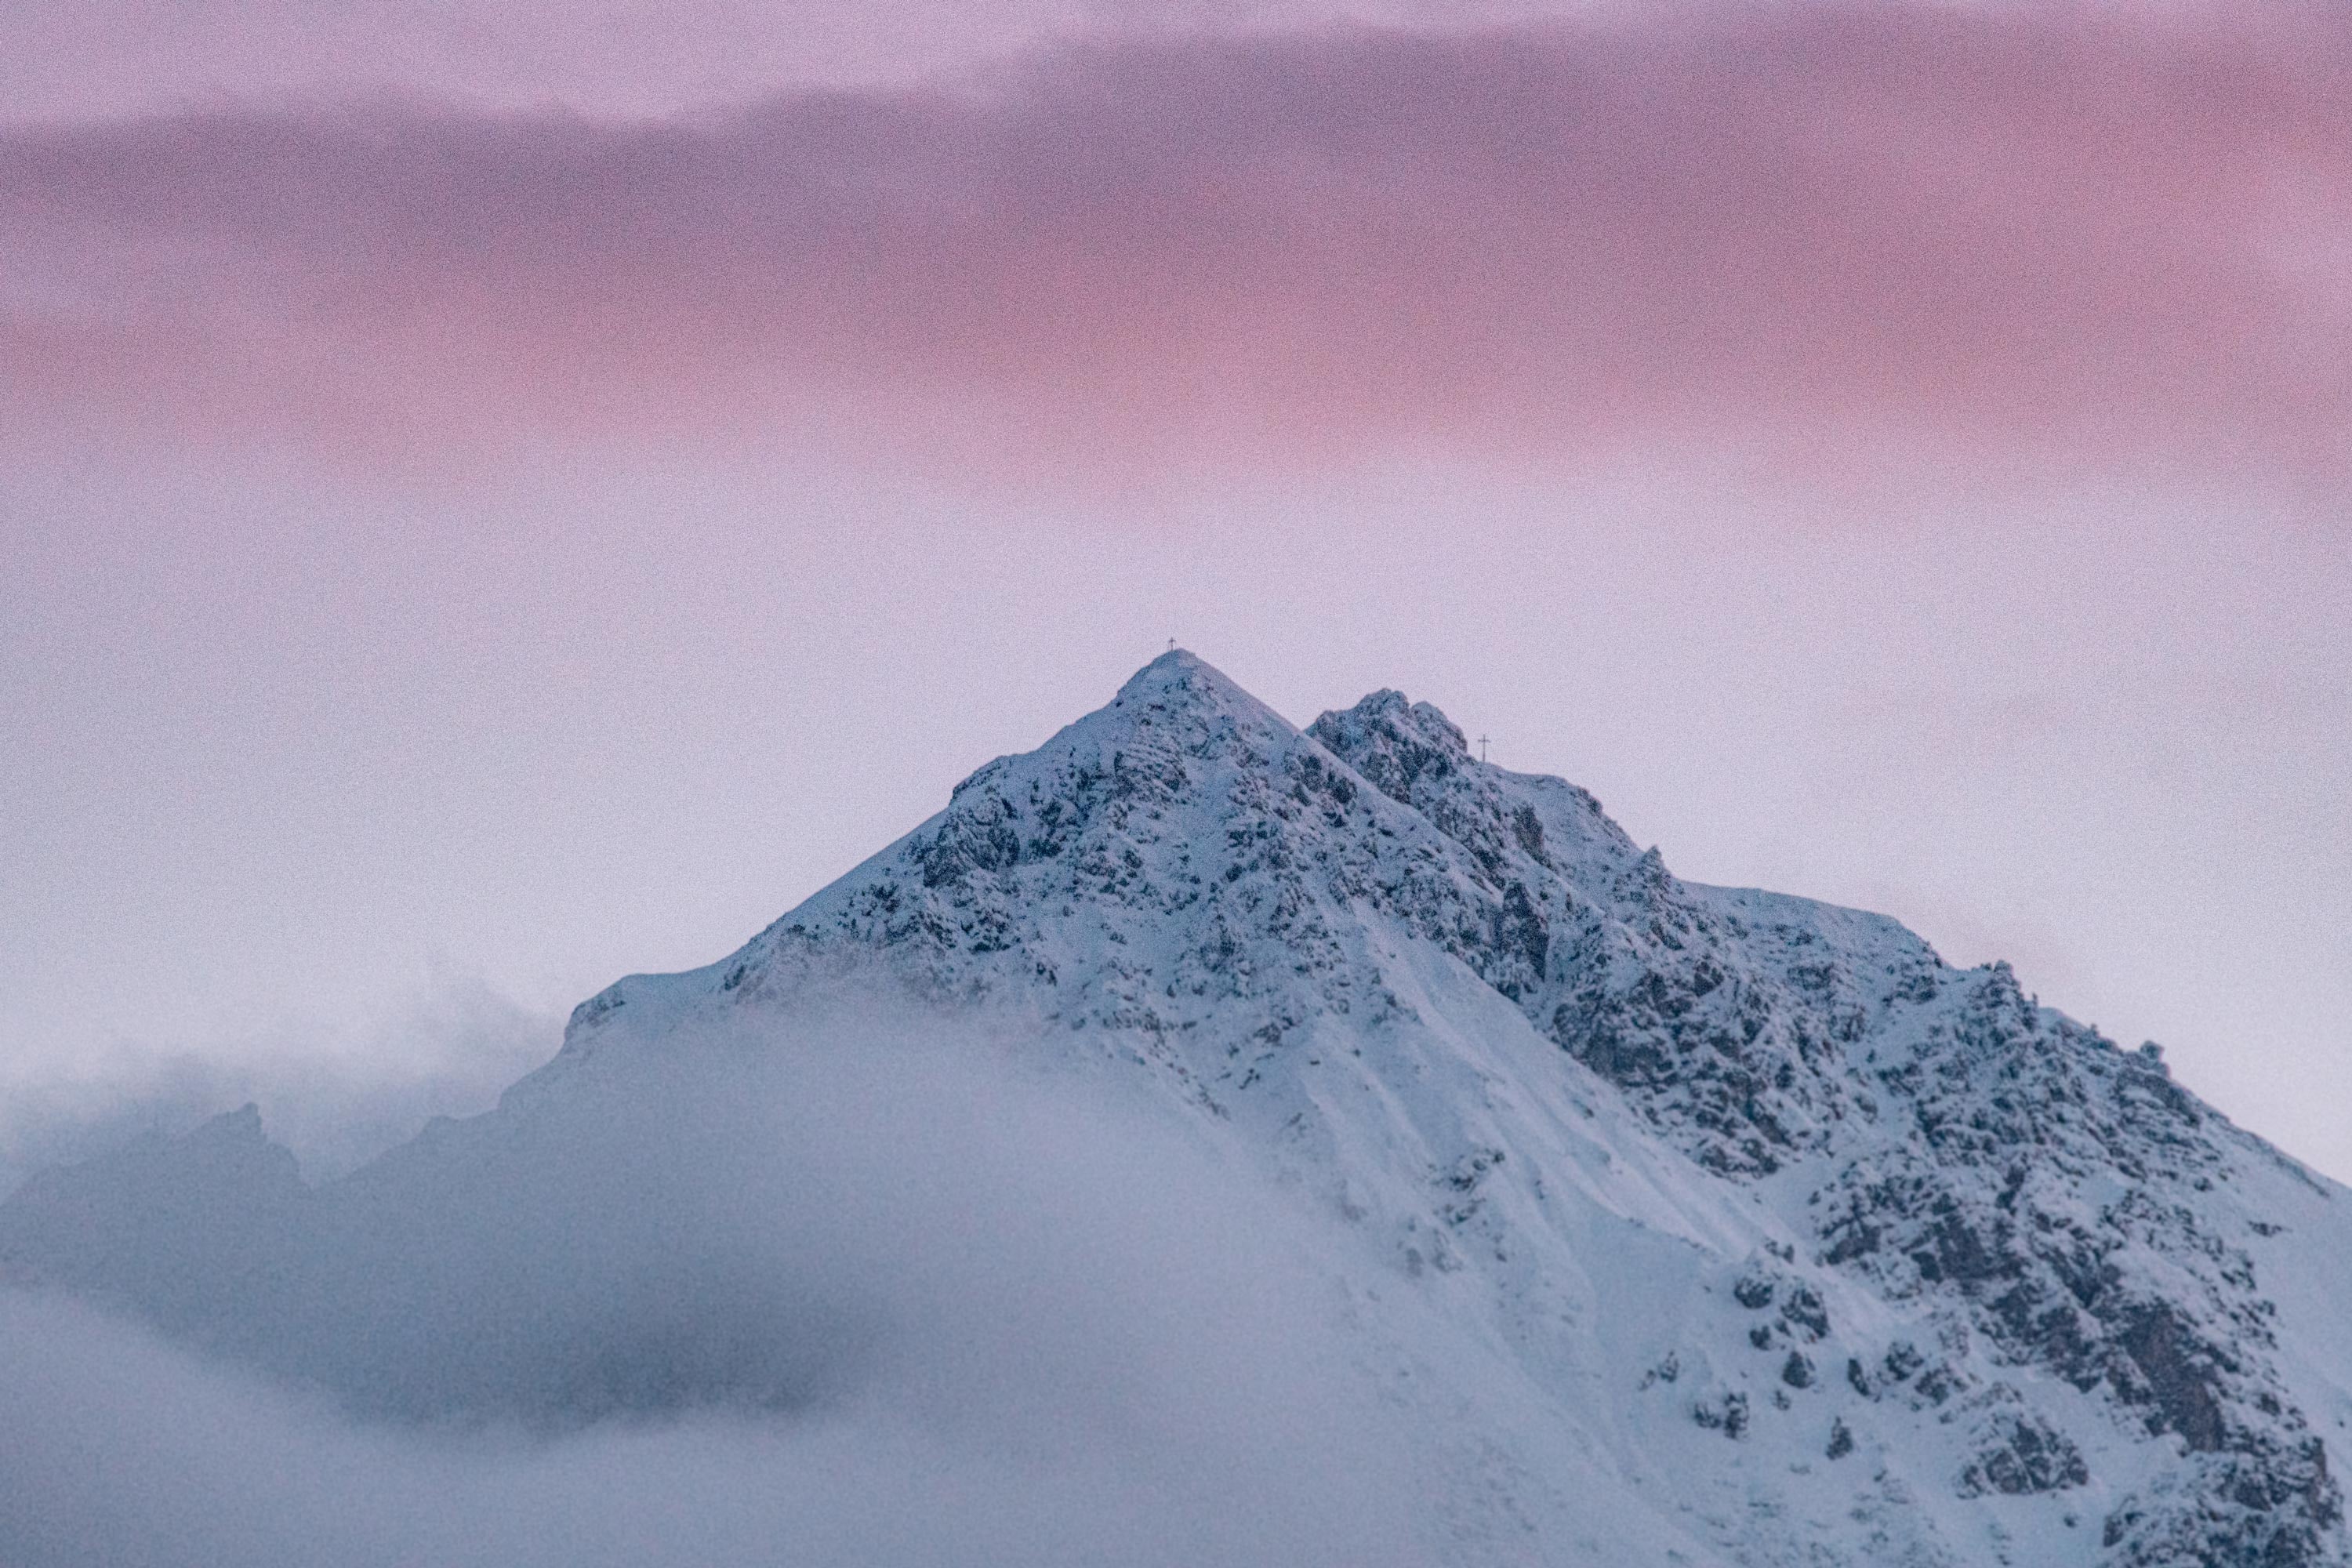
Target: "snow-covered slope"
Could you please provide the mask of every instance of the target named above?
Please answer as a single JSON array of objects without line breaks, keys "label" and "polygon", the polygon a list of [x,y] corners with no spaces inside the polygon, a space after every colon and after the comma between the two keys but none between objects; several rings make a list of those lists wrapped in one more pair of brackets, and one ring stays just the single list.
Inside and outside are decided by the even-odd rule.
[{"label": "snow-covered slope", "polygon": [[[846,997],[982,1028],[1022,1064],[1129,1104],[1233,1158],[1318,1228],[1333,1335],[1420,1454],[1423,1559],[1465,1563],[2326,1564],[2350,1562],[2329,1457],[2352,1432],[2352,1204],[2172,1084],[2152,1047],[2131,1054],[2026,997],[2006,966],[1957,972],[1893,921],[1778,895],[1683,883],[1573,785],[1478,763],[1442,713],[1385,690],[1298,731],[1190,654],[1170,653],[1035,752],[991,763],[959,785],[948,808],[709,969],[624,980],[578,1008],[560,1055],[482,1119],[448,1124],[337,1184],[301,1190],[247,1121],[32,1183],[0,1212],[0,1268],[128,1301],[179,1333],[331,1384],[350,1381],[331,1316],[284,1303],[387,1292],[386,1235],[415,1258],[436,1212],[511,1198],[582,1106],[630,1106],[709,1039],[778,1039]],[[201,1215],[142,1230],[163,1170],[184,1156],[225,1235],[208,1270]],[[675,1393],[728,1378],[698,1362]],[[390,1311],[375,1339],[404,1346]]]}]

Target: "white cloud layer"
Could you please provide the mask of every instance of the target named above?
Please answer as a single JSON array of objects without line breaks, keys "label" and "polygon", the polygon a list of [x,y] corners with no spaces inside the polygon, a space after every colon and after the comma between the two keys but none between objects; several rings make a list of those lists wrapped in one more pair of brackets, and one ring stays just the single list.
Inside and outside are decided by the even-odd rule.
[{"label": "white cloud layer", "polygon": [[[276,1232],[302,1237],[267,1267],[113,1279],[171,1337],[51,1294],[0,1293],[0,1560],[20,1568],[106,1561],[172,1564],[1370,1564],[1412,1559],[1403,1468],[1359,1375],[1323,1338],[1336,1290],[1275,1197],[1202,1149],[1055,1087],[872,1026],[835,1025],[784,1042],[707,1044],[542,1100],[536,1114],[445,1130],[438,1154],[398,1156]],[[199,1208],[208,1201],[202,1172],[181,1184]]]}]

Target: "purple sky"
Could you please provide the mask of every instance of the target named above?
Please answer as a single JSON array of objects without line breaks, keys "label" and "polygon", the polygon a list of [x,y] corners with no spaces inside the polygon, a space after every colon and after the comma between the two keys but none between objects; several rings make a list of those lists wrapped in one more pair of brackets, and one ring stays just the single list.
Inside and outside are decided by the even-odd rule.
[{"label": "purple sky", "polygon": [[402,1025],[455,984],[556,1012],[622,971],[704,963],[936,807],[963,773],[1093,707],[1174,635],[1299,721],[1384,684],[1436,700],[1511,765],[1578,779],[1686,877],[1769,885],[1893,911],[1962,961],[2011,956],[2029,987],[2132,1043],[2156,1036],[2190,1085],[2307,1160],[2352,1173],[2352,19],[2305,6],[213,6],[34,0],[0,79],[0,1093],[164,1051],[403,1050]]}]

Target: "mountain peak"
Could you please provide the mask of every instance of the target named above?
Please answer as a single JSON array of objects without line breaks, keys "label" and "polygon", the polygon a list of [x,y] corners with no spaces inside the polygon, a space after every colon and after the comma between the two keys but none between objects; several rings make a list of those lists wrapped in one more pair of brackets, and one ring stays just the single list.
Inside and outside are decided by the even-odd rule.
[{"label": "mountain peak", "polygon": [[1416,786],[1424,777],[1439,781],[1473,764],[1465,735],[1442,711],[1429,702],[1412,703],[1399,690],[1386,688],[1366,696],[1350,709],[1326,712],[1316,720],[1307,731],[1391,799],[1413,805]]},{"label": "mountain peak", "polygon": [[1173,647],[1143,666],[1121,686],[1108,705],[1079,721],[1075,729],[1117,715],[1124,724],[1149,723],[1149,715],[1185,713],[1194,715],[1227,714],[1258,724],[1271,720],[1281,731],[1295,732],[1295,729],[1224,673],[1190,650]]},{"label": "mountain peak", "polygon": [[1169,688],[1205,681],[1236,690],[1240,689],[1223,673],[1189,649],[1172,647],[1143,666],[1123,684],[1113,702]]}]

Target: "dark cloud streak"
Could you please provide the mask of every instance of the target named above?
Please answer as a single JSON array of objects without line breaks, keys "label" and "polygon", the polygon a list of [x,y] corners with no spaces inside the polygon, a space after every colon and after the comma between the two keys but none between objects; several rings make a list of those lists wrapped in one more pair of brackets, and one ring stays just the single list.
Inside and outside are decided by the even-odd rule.
[{"label": "dark cloud streak", "polygon": [[179,115],[0,139],[0,197],[26,244],[2,287],[10,404],[308,438],[362,451],[501,441],[521,434],[764,437],[810,428],[1006,464],[1287,463],[1406,443],[1532,455],[1654,437],[1761,441],[1801,463],[1895,437],[2074,459],[2173,456],[2336,469],[2351,409],[2352,263],[2339,239],[2352,203],[2350,21],[2295,6],[2121,15],[2084,8],[1814,7],[1715,10],[1682,20],[1444,35],[1364,30],[1065,49],[963,94],[803,92],[703,120],[624,123],[398,107]]}]

